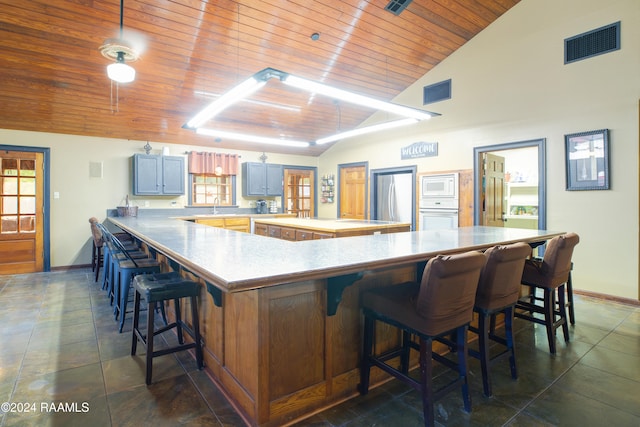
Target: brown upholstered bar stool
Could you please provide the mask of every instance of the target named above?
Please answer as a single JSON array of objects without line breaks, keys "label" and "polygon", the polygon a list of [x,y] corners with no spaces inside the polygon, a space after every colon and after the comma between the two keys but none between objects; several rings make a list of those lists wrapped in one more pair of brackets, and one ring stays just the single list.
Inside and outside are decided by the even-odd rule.
[{"label": "brown upholstered bar stool", "polygon": [[[425,425],[433,426],[435,421],[433,402],[460,384],[466,412],[471,411],[471,399],[468,388],[467,329],[472,317],[476,291],[481,270],[485,263],[485,256],[479,252],[469,252],[463,254],[447,256],[438,256],[428,261],[420,283],[411,282],[381,288],[362,293],[362,307],[365,318],[363,358],[361,364],[361,375],[360,392],[365,395],[368,391],[371,366],[375,366],[394,376],[422,393]],[[373,352],[373,340],[376,321],[384,322],[402,330],[402,343],[399,349],[378,355]],[[442,388],[434,391],[432,383],[432,359],[458,371],[458,378]],[[456,334],[457,363],[433,352],[432,345],[434,340],[452,333]],[[408,376],[410,348],[420,350],[420,381]],[[386,362],[399,356],[401,364],[399,371]],[[419,339],[419,345],[410,338],[415,334]]]},{"label": "brown upholstered bar stool", "polygon": [[[520,284],[525,261],[531,255],[531,247],[525,243],[516,243],[509,245],[492,247],[485,252],[486,262],[481,274],[476,294],[474,309],[478,314],[478,328],[470,327],[469,329],[478,334],[479,351],[469,349],[469,354],[480,360],[482,373],[484,394],[488,397],[492,395],[492,390],[490,372],[490,364],[502,356],[509,355],[510,367],[512,378],[517,379],[517,371],[515,353],[515,343],[513,337],[513,327],[514,309],[520,294]],[[490,326],[492,317],[500,313],[504,313],[505,331],[505,337],[498,336]],[[501,344],[507,348],[490,358],[489,352],[490,340]]]},{"label": "brown upholstered bar stool", "polygon": [[[540,324],[545,325],[551,355],[556,353],[555,337],[557,328],[562,327],[565,342],[569,342],[569,337],[565,297],[565,286],[568,280],[571,269],[571,260],[574,248],[579,242],[579,236],[573,232],[555,237],[549,241],[542,260],[531,259],[526,261],[521,282],[523,286],[530,286],[530,294],[518,300],[515,316]],[[541,300],[542,306],[536,303],[540,300],[534,296],[537,288],[543,289],[544,295]],[[544,314],[544,319],[536,318],[535,313]]]},{"label": "brown upholstered bar stool", "polygon": [[[138,340],[146,347],[146,385],[151,384],[152,374],[152,359],[156,357],[194,348],[196,356],[197,365],[200,370],[203,366],[203,357],[197,305],[197,300],[200,290],[200,284],[183,278],[176,272],[169,273],[145,274],[136,276],[133,280],[133,285],[135,290],[133,327],[131,355],[136,355]],[[174,300],[176,321],[159,329],[154,331],[154,316],[156,303],[164,304],[168,300]],[[153,346],[154,336],[173,329],[177,328],[177,333],[179,345],[170,348],[154,351]],[[189,327],[181,318],[180,298],[190,298],[191,313],[193,328]],[[146,335],[139,328],[139,321],[142,298],[147,302],[147,316]],[[192,343],[184,344],[183,332],[187,332],[193,339]]]},{"label": "brown upholstered bar stool", "polygon": [[92,257],[91,261],[92,271],[95,272],[95,281],[98,282],[100,268],[103,266],[103,255],[102,250],[104,243],[102,234],[97,225],[98,221],[94,216],[89,219],[92,236]]}]

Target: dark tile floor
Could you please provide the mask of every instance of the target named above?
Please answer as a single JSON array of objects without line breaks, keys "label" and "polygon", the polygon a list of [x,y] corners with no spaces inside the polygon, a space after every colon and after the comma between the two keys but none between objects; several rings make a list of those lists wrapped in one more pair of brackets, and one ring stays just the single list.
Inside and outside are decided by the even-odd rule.
[{"label": "dark tile floor", "polygon": [[[130,357],[130,322],[120,335],[104,293],[93,282],[89,269],[72,271],[0,277],[0,402],[10,402],[15,412],[0,409],[0,426],[173,426],[238,426],[244,423],[203,372],[197,370],[191,356],[185,353],[161,357],[154,360],[154,384],[148,387],[144,383],[144,359],[140,356]],[[473,408],[471,415],[463,411],[459,393],[451,393],[436,405],[437,421],[440,425],[511,426],[640,426],[640,308],[576,296],[577,325],[570,328],[571,342],[567,345],[560,339],[557,356],[549,356],[545,333],[538,325],[517,320],[518,380],[511,380],[505,359],[493,367],[494,398],[483,397],[478,362],[470,361]],[[392,381],[359,397],[300,422],[296,426],[423,426],[419,394],[396,381]]]}]

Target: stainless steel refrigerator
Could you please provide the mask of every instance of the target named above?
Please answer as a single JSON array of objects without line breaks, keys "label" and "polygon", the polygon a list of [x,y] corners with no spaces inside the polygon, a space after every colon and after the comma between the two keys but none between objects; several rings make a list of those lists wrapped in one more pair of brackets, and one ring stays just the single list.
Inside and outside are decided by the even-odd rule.
[{"label": "stainless steel refrigerator", "polygon": [[412,224],[411,229],[415,230],[413,219],[414,218],[415,204],[414,200],[415,194],[413,175],[409,173],[376,174],[375,193],[375,219],[385,221],[407,222]]}]

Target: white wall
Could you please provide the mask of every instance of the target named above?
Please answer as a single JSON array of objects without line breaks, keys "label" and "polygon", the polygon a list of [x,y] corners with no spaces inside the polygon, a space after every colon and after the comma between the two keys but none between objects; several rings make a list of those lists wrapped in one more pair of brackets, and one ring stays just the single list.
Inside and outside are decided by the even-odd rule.
[{"label": "white wall", "polygon": [[[145,141],[136,141],[47,133],[16,131],[0,129],[0,145],[8,145],[50,148],[51,157],[50,172],[50,213],[51,267],[89,264],[91,248],[91,237],[88,219],[93,216],[103,222],[107,210],[123,204],[126,196],[132,192],[131,169],[131,157],[137,153],[144,153]],[[130,196],[132,204],[144,208],[173,208],[172,202],[176,202],[175,207],[182,208],[187,202],[187,195],[176,197],[165,196],[141,197]],[[317,166],[318,159],[314,157],[284,155],[266,152],[269,163],[311,166]],[[169,147],[170,155],[184,155],[185,150],[227,152],[231,151],[204,147],[150,142],[152,149],[151,154],[160,154],[164,146]],[[103,162],[103,178],[89,178],[89,162]],[[234,151],[242,156],[241,162],[260,162],[261,152]],[[241,197],[242,179],[240,174],[237,178],[237,200],[239,207],[248,208],[250,200]],[[53,199],[53,192],[59,192],[59,199]]]},{"label": "white wall", "polygon": [[[452,99],[428,105],[423,108],[443,115],[411,127],[340,142],[320,157],[319,174],[336,173],[338,164],[368,160],[370,168],[417,164],[419,172],[452,169],[471,169],[473,165],[473,147],[546,138],[548,230],[576,231],[582,239],[574,254],[574,286],[580,289],[634,299],[638,299],[638,166],[640,74],[640,1],[636,0],[523,0],[508,12],[396,98],[397,103],[422,107],[422,86],[452,78]],[[611,191],[565,191],[564,134],[610,128]],[[563,39],[621,20],[621,50],[566,65],[563,59]],[[400,161],[400,148],[416,141],[434,141],[439,143],[439,157]],[[335,205],[321,207],[320,215],[335,215]]]}]

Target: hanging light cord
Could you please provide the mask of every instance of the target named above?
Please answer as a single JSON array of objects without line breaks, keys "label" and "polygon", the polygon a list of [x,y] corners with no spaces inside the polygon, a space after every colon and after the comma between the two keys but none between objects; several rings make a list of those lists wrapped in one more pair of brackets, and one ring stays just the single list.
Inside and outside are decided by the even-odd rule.
[{"label": "hanging light cord", "polygon": [[[110,82],[110,102],[111,110],[112,114],[118,112],[119,112],[119,85],[117,82],[115,83],[116,87],[115,106],[114,110],[114,104],[113,87],[114,83],[112,79]],[[124,0],[120,0],[120,40],[123,40],[123,28],[124,6]]]},{"label": "hanging light cord", "polygon": [[124,0],[121,0],[120,5],[120,39],[123,39],[123,25],[124,7]]},{"label": "hanging light cord", "polygon": [[114,101],[113,90],[114,82],[115,81],[111,80],[110,85],[110,102],[111,110],[112,114],[119,112],[119,86],[118,82],[115,82],[116,89],[115,104],[115,110],[114,107]]}]

